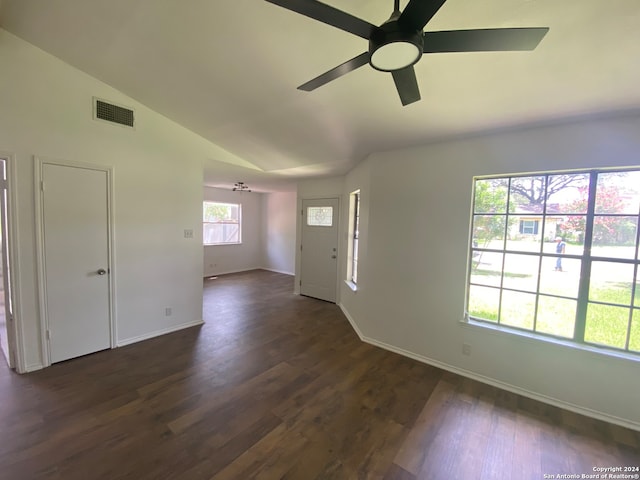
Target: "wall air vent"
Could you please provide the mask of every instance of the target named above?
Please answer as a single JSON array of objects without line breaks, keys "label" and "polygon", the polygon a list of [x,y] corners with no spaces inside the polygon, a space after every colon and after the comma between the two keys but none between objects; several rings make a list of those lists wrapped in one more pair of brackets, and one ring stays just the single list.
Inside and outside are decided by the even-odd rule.
[{"label": "wall air vent", "polygon": [[110,103],[94,97],[93,102],[94,119],[106,121],[129,127],[134,127],[134,112],[132,109]]}]

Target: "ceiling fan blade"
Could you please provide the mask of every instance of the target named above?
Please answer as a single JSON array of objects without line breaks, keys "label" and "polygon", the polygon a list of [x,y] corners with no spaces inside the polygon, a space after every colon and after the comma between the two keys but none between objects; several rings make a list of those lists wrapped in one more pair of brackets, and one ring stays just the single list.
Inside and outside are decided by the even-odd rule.
[{"label": "ceiling fan blade", "polygon": [[445,2],[447,0],[411,0],[399,17],[398,21],[402,26],[408,30],[416,30],[421,31],[427,23],[436,13]]},{"label": "ceiling fan blade", "polygon": [[368,40],[371,32],[376,26],[335,8],[315,0],[265,0],[271,3],[340,29]]},{"label": "ceiling fan blade", "polygon": [[550,28],[544,27],[538,28],[511,28],[444,31],[424,32],[424,53],[459,52],[492,51],[519,51],[534,50]]},{"label": "ceiling fan blade", "polygon": [[405,106],[421,99],[416,77],[413,66],[410,66],[403,69],[393,71],[392,75],[398,92],[403,106]]},{"label": "ceiling fan blade", "polygon": [[369,52],[365,52],[328,71],[304,84],[298,87],[299,90],[310,91],[314,90],[319,87],[348,73],[368,63],[369,57]]}]

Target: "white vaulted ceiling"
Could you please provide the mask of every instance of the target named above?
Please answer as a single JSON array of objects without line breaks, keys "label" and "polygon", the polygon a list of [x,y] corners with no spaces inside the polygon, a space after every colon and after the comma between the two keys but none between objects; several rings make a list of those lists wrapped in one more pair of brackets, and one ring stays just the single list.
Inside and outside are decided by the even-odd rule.
[{"label": "white vaulted ceiling", "polygon": [[[241,179],[242,170],[225,164],[225,158],[213,159],[205,176],[206,183],[215,184],[221,179],[263,183],[266,190],[285,189],[287,179],[344,173],[370,153],[496,129],[558,121],[564,119],[640,108],[640,7],[637,0],[448,0],[424,30],[441,30],[500,27],[547,26],[551,29],[534,52],[464,53],[425,55],[415,68],[423,100],[403,108],[390,75],[373,70],[367,65],[312,92],[297,91],[297,86],[367,50],[367,41],[262,0],[5,0],[0,3],[0,24],[3,28],[132,97],[256,166]],[[393,0],[333,0],[324,2],[377,25],[390,16]]]}]

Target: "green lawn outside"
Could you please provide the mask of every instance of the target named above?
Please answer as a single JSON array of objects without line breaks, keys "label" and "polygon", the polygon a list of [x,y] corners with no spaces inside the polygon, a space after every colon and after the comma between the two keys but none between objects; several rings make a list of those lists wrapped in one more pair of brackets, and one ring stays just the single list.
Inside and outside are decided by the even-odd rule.
[{"label": "green lawn outside", "polygon": [[[580,273],[580,260],[563,258],[563,272],[555,271],[555,258],[542,258],[542,268],[538,263],[538,257],[512,254],[485,254],[478,265],[472,270],[471,281],[485,286],[471,285],[469,295],[469,312],[471,316],[498,323],[499,289],[489,287],[500,287],[503,261],[505,270],[502,287],[535,292],[540,271],[540,291],[535,331],[565,338],[573,338],[578,289]],[[640,279],[634,279],[632,265],[595,263],[592,272],[586,323],[585,342],[625,349],[630,311],[632,315],[631,328],[629,334],[629,350],[640,352]],[[534,330],[535,294],[503,290],[500,324],[530,330]],[[634,280],[637,281],[634,301],[632,310],[631,292]],[[618,304],[614,306],[595,303],[595,301]],[[562,295],[572,299],[557,298],[548,295]]]}]

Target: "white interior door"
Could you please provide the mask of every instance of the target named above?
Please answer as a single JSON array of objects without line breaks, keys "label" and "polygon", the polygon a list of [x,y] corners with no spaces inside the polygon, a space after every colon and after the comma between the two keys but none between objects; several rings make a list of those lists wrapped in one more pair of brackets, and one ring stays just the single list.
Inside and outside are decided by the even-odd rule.
[{"label": "white interior door", "polygon": [[316,199],[302,200],[302,241],[300,283],[300,294],[336,303],[337,293],[337,276],[339,201],[336,197],[331,199]]},{"label": "white interior door", "polygon": [[50,358],[52,363],[111,348],[109,245],[109,180],[107,171],[48,163],[42,163],[42,203],[44,250],[45,302]]}]

